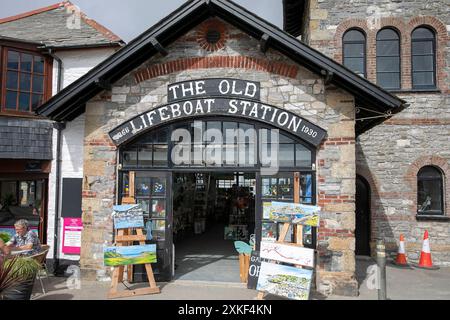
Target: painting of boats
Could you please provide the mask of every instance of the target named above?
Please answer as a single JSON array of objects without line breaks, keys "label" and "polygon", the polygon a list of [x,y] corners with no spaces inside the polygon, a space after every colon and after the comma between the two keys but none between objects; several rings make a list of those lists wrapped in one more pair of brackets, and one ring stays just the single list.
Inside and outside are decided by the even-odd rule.
[{"label": "painting of boats", "polygon": [[156,244],[151,244],[149,245],[123,246],[104,247],[104,266],[119,266],[135,264],[157,263],[156,250]]},{"label": "painting of boats", "polygon": [[300,269],[293,267],[265,262],[261,262],[261,266],[257,286],[257,290],[284,297],[293,300],[308,300],[311,286],[312,270]]},{"label": "painting of boats", "polygon": [[287,223],[298,224],[316,227],[320,226],[319,225],[319,214],[321,210],[319,206],[315,206],[302,204],[293,203],[277,202],[271,202],[270,208],[265,208],[269,213],[269,219],[273,221]]}]

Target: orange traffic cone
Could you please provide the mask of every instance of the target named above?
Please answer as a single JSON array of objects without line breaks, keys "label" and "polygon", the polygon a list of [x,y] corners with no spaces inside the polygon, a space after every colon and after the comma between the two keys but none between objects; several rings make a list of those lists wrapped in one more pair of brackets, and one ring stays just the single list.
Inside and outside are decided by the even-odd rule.
[{"label": "orange traffic cone", "polygon": [[433,266],[432,262],[430,246],[428,231],[426,230],[425,230],[422,249],[420,256],[419,264],[416,267],[428,269],[435,269],[433,270],[439,269],[439,267]]},{"label": "orange traffic cone", "polygon": [[407,259],[405,251],[404,237],[402,233],[400,236],[400,240],[399,247],[396,259],[394,263],[395,265],[400,266],[409,267],[408,262],[407,264]]}]

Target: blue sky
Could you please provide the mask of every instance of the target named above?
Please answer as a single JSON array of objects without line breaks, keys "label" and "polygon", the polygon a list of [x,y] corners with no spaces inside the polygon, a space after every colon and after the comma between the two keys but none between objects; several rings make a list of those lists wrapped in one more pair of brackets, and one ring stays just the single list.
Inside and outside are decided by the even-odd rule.
[{"label": "blue sky", "polygon": [[[186,0],[164,0],[164,1],[152,0],[71,0],[71,2],[79,7],[88,17],[93,19],[111,30],[125,41],[128,42],[163,18],[184,3]],[[235,2],[279,27],[282,28],[282,0],[234,0]],[[58,0],[0,0],[0,18],[3,18],[58,3]]]}]

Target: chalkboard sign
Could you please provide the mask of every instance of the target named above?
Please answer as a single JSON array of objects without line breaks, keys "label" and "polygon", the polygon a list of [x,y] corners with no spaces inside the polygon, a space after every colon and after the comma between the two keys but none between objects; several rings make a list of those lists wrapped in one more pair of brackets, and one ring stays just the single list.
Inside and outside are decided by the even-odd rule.
[{"label": "chalkboard sign", "polygon": [[252,251],[250,259],[249,273],[248,277],[247,288],[250,289],[256,290],[259,274],[261,263],[261,259],[259,253],[259,251]]}]

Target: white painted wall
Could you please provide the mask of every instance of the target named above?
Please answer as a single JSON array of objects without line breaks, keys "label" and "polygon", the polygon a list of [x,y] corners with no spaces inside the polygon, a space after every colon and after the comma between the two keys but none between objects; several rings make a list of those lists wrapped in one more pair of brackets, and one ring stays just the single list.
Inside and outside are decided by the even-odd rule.
[{"label": "white painted wall", "polygon": [[[83,178],[83,159],[84,125],[85,118],[82,114],[81,116],[66,124],[66,128],[62,133],[62,142],[61,184],[63,178]],[[102,48],[100,49],[72,50],[73,51],[59,51],[55,53],[62,61],[63,65],[63,88],[67,86],[85,74],[116,51],[111,48]],[[53,158],[49,182],[48,215],[47,243],[52,247],[47,257],[53,260],[54,256],[53,252],[55,235],[56,189],[56,163],[57,141],[57,130],[53,129]],[[73,260],[79,260],[79,255],[67,255],[62,253],[63,220],[60,217],[58,232],[58,256],[60,259]],[[54,59],[53,68],[53,95],[57,94],[58,74],[58,62]],[[62,189],[59,196],[61,200]]]}]

